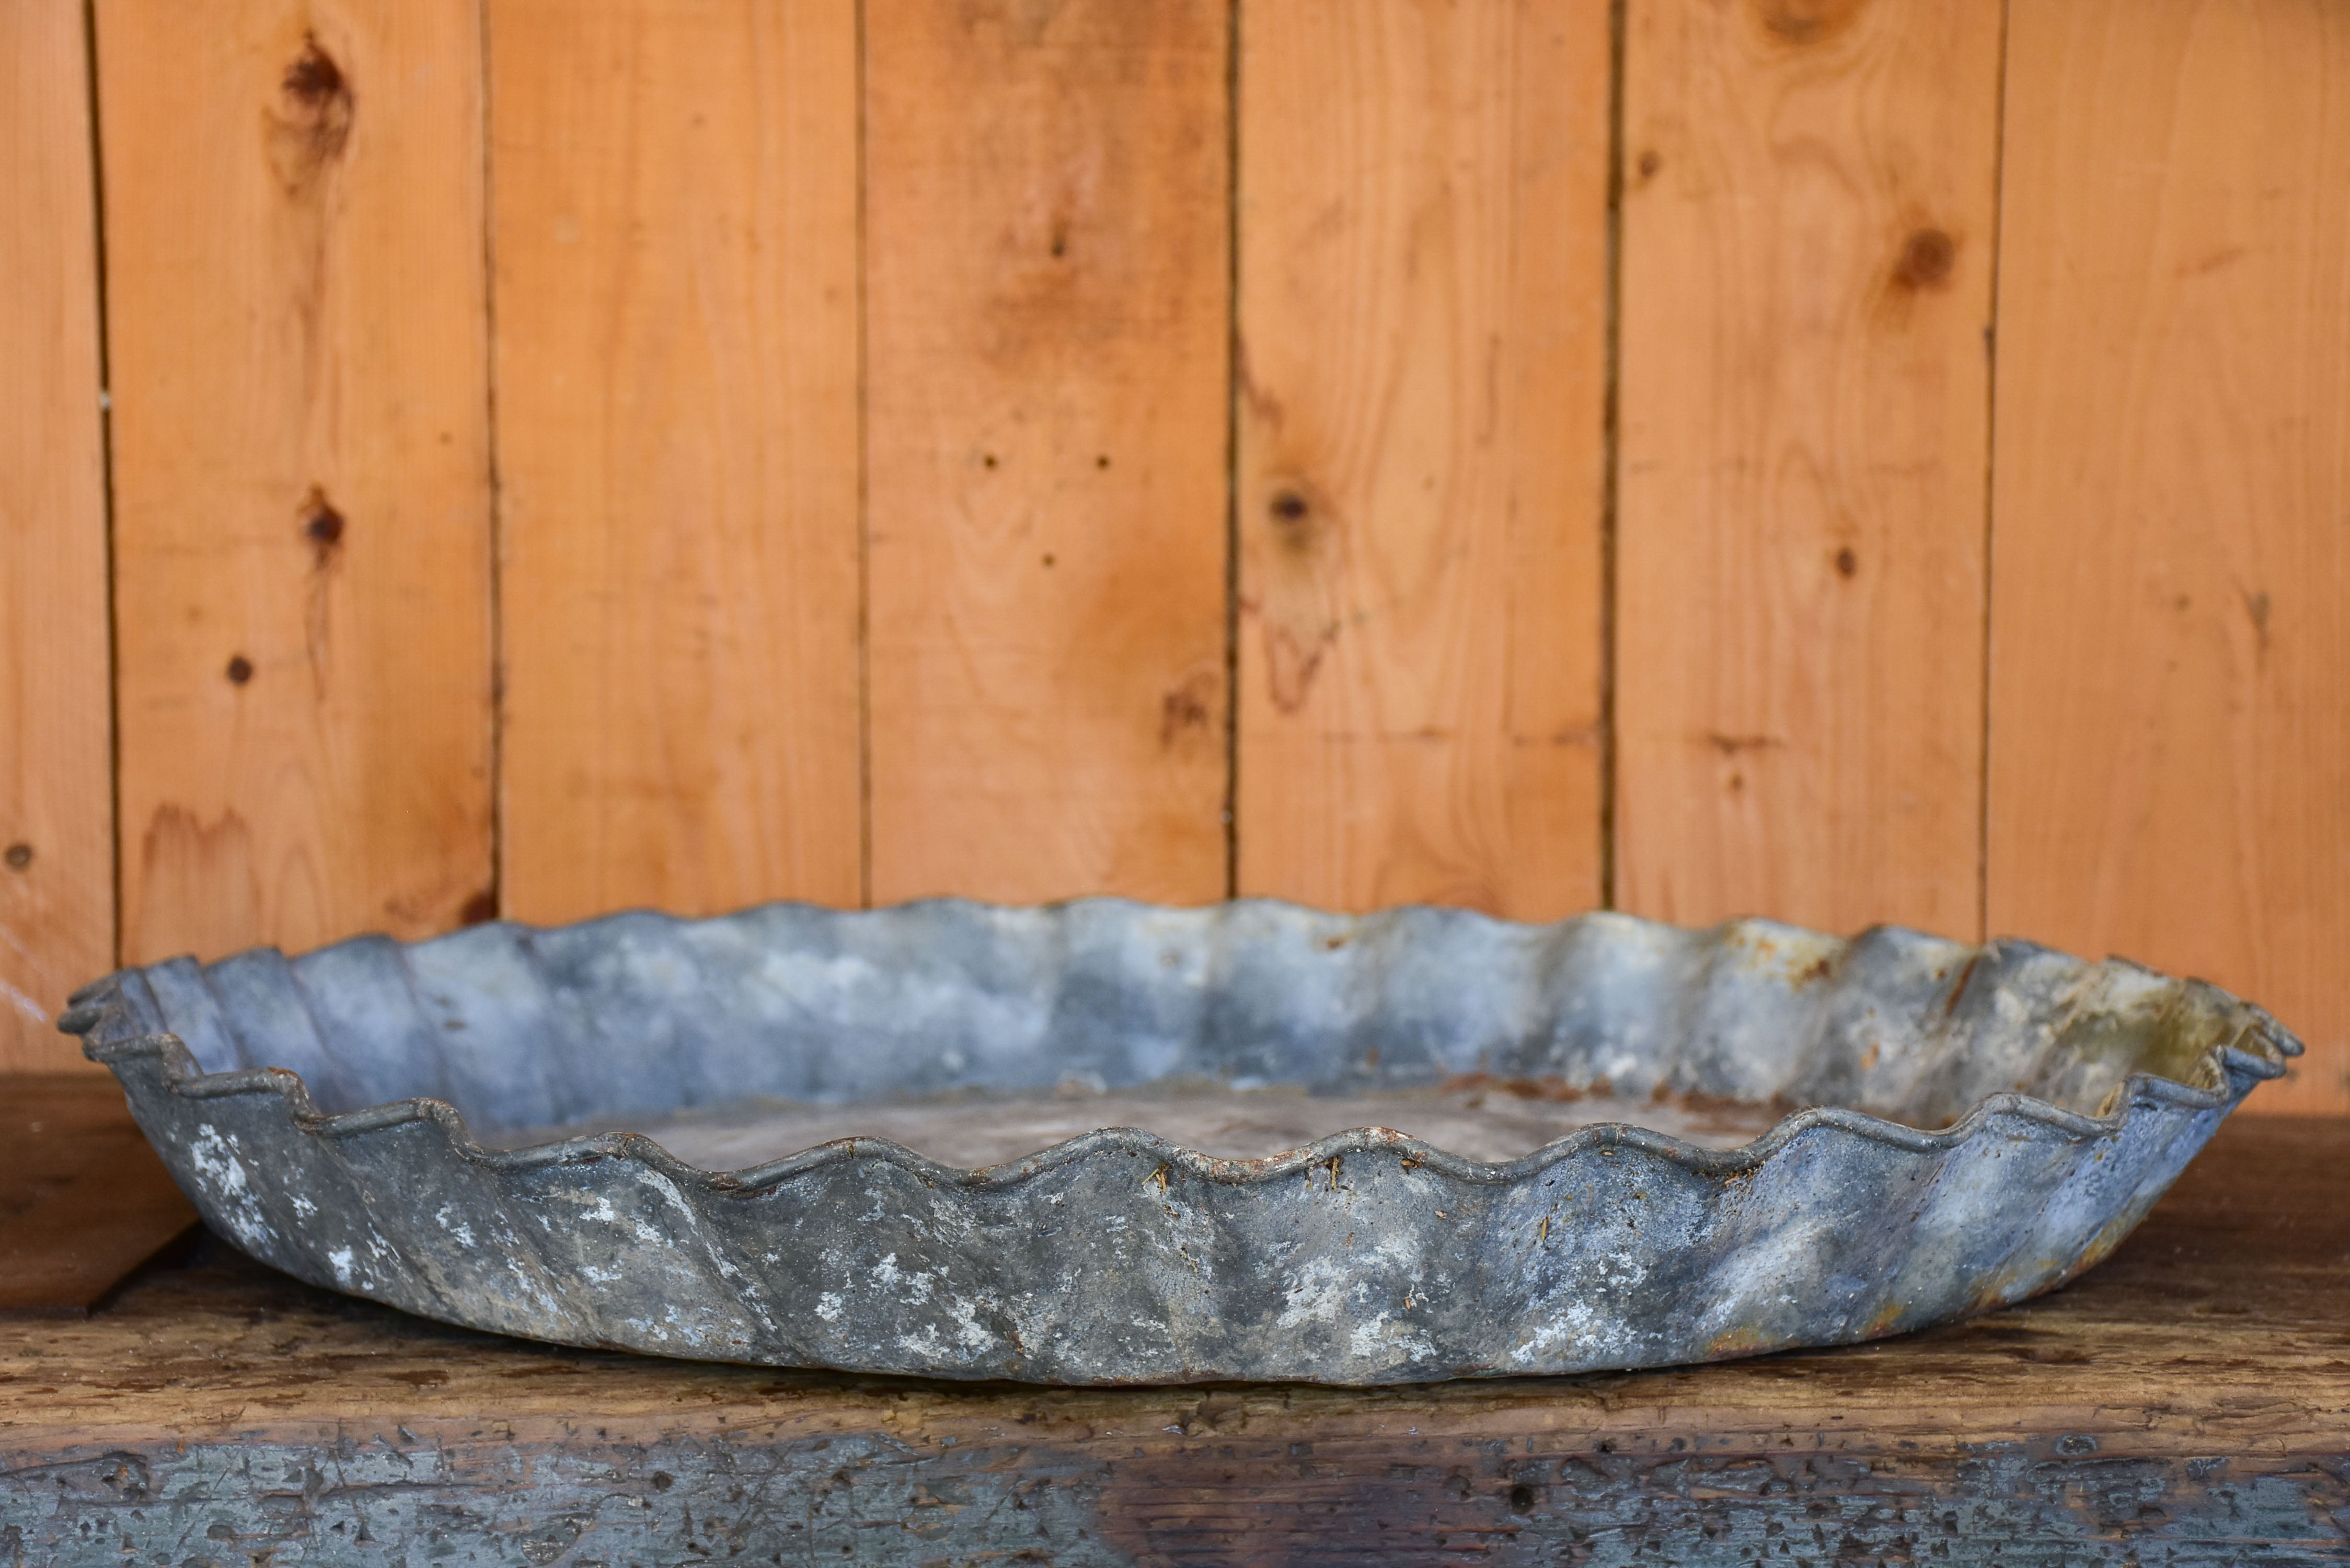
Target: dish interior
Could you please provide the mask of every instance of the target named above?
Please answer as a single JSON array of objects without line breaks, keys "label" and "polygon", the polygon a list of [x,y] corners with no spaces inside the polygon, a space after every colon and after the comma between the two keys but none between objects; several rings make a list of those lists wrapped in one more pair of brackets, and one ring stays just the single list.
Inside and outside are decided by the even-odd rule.
[{"label": "dish interior", "polygon": [[1135,1126],[1214,1156],[1258,1158],[1357,1126],[1387,1126],[1471,1159],[1512,1159],[1592,1121],[1627,1121],[1713,1147],[1741,1145],[1794,1106],[1840,1105],[1920,1128],[1948,1126],[1991,1093],[2020,1091],[2083,1115],[2102,1115],[2132,1072],[2217,1087],[2210,1049],[2252,1027],[2251,1012],[2212,988],[2009,941],[1978,948],[1888,927],[1846,940],[1752,920],[1692,932],[1609,913],[1531,927],[1455,910],[1406,909],[1357,918],[1254,900],[1187,910],[1094,899],[1025,910],[947,900],[852,913],[780,904],[703,921],[631,913],[547,931],[493,923],[415,945],[364,938],[290,960],[265,949],[204,966],[181,959],[137,971],[126,991],[144,1027],[178,1033],[204,1070],[292,1068],[328,1114],[424,1096],[451,1102],[484,1145],[513,1147],[588,1129],[641,1131],[704,1168],[741,1168],[841,1137],[884,1137],[952,1166],[1000,1164],[1099,1127]]},{"label": "dish interior", "polygon": [[1400,1130],[1466,1158],[1494,1163],[1517,1159],[1582,1127],[1610,1122],[1643,1127],[1707,1148],[1736,1148],[1768,1130],[1786,1108],[1687,1096],[1632,1096],[1576,1093],[1557,1083],[1468,1075],[1424,1088],[1315,1095],[1298,1085],[1243,1087],[1200,1078],[1177,1079],[1109,1092],[1074,1080],[1051,1090],[1005,1094],[974,1092],[908,1101],[829,1106],[753,1098],[670,1115],[597,1118],[567,1127],[503,1132],[484,1140],[497,1147],[520,1147],[587,1133],[629,1131],[650,1137],[683,1162],[713,1170],[741,1170],[841,1138],[884,1138],[952,1167],[979,1168],[1003,1164],[1101,1127],[1135,1127],[1204,1154],[1239,1160],[1266,1158],[1357,1127]]}]

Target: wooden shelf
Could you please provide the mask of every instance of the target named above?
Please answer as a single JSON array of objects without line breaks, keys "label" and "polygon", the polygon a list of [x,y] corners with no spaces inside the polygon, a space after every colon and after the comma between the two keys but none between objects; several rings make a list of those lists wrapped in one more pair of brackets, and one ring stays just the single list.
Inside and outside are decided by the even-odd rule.
[{"label": "wooden shelf", "polygon": [[300,1285],[208,1241],[185,1262],[153,1266],[87,1319],[0,1321],[0,1563],[204,1563],[844,1562],[900,1563],[2312,1563],[2350,1558],[2350,1120],[2237,1119],[2115,1258],[2053,1297],[1940,1330],[1873,1345],[1659,1372],[1355,1391],[1284,1385],[1095,1391],[933,1383],[686,1363],[538,1345],[440,1325]]},{"label": "wooden shelf", "polygon": [[135,1271],[194,1231],[199,1220],[128,1114],[123,1096],[111,1077],[83,1074],[0,1076],[0,1315],[82,1315]]}]

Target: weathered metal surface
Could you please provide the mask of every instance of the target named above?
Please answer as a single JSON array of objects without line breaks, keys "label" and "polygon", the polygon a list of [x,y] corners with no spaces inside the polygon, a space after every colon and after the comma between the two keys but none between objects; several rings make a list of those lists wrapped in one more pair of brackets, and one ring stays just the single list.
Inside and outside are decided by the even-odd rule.
[{"label": "weathered metal surface", "polygon": [[[632,913],[546,932],[494,925],[411,947],[363,939],[288,961],[272,950],[122,972],[85,992],[62,1023],[121,1079],[136,1116],[207,1220],[251,1254],[302,1278],[447,1320],[537,1338],[717,1359],[1082,1384],[1266,1377],[1362,1384],[1655,1366],[1873,1338],[2033,1295],[2095,1262],[2137,1223],[2234,1104],[2300,1047],[2262,1012],[2208,986],[2006,941],[1977,949],[1887,928],[1845,941],[1754,921],[1695,933],[1607,914],[1536,929],[1421,908],[1353,919],[1255,901],[1189,911],[1088,899],[1037,910],[942,901],[850,914],[780,905],[702,922]],[[1517,1160],[1479,1164],[1388,1128],[1351,1129],[1266,1159],[1215,1158],[1138,1129],[1097,1130],[1011,1163],[963,1170],[879,1139],[847,1138],[731,1174],[701,1170],[625,1132],[498,1151],[475,1138],[620,1116],[662,1116],[751,1096],[841,1105],[914,1095],[1040,1090],[1068,1079],[1115,1091],[1184,1077],[1349,1094],[1426,1086],[1480,1074],[1579,1090],[1801,1106],[1744,1148],[1711,1151],[1631,1126],[1587,1127]]]}]

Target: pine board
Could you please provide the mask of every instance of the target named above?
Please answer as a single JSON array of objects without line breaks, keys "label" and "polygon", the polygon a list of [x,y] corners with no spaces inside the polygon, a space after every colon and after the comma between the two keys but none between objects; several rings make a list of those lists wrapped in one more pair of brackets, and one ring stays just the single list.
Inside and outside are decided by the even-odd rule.
[{"label": "pine board", "polygon": [[2269,1105],[2311,1111],[2350,1112],[2350,1002],[2340,960],[2350,940],[2350,10],[2310,0],[2230,6],[2189,0],[2054,5],[2031,0],[2015,6],[2002,243],[1987,887],[1991,927],[2203,976],[2268,1005],[2312,1047]]},{"label": "pine board", "polygon": [[515,919],[553,923],[628,906],[708,914],[781,897],[853,906],[862,898],[856,6],[851,0],[727,0],[583,7],[556,0],[489,0],[501,562],[501,904]]},{"label": "pine board", "polygon": [[98,0],[95,17],[105,192],[112,428],[123,959],[136,963],[190,950],[210,958],[267,941],[297,950],[363,930],[421,937],[492,908],[490,495],[479,22],[473,0]]},{"label": "pine board", "polygon": [[1617,896],[1625,909],[1695,925],[1750,913],[1842,931],[1888,921],[1970,939],[1979,926],[1988,348],[2001,70],[2000,7],[1970,0],[1772,0],[1728,6],[1631,0],[1627,12],[1615,670]]},{"label": "pine board", "polygon": [[1226,521],[1229,367],[1229,6],[1221,0],[868,0],[865,26],[868,708],[872,900],[953,893],[1017,902],[1105,892],[1178,903],[1210,901],[1227,891]]},{"label": "pine board", "polygon": [[1245,8],[1241,49],[1237,890],[1352,910],[1427,901],[1545,919],[1601,901],[1601,631],[1610,26],[1606,7],[1516,0],[1328,0]]},{"label": "pine board", "polygon": [[114,880],[105,504],[95,203],[83,16],[79,6],[50,3],[0,7],[0,1074],[80,1066],[76,1052],[48,1026],[72,988],[113,967]]}]

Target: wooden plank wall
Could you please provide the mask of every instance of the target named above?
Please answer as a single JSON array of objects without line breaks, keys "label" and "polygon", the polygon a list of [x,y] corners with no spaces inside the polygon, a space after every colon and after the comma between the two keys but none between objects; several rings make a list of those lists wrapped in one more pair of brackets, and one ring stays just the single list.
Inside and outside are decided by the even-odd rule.
[{"label": "wooden plank wall", "polygon": [[567,0],[487,0],[501,532],[501,912],[550,924],[634,904],[700,914],[783,897],[854,905],[863,894],[860,843],[857,37],[855,8],[837,0],[581,6]]},{"label": "wooden plank wall", "polygon": [[0,5],[0,1070],[65,1058],[48,1022],[73,986],[110,966],[115,945],[105,499],[97,235],[83,22],[78,5]]},{"label": "wooden plank wall", "polygon": [[879,902],[948,893],[1027,901],[1102,891],[1191,904],[1225,891],[1225,502],[1229,246],[1228,0],[866,0],[868,649],[870,895]]},{"label": "wooden plank wall", "polygon": [[2000,9],[1973,0],[1769,1],[1732,6],[1630,0],[1626,57],[1617,656],[1618,886],[1626,908],[1690,924],[1758,909],[1828,929],[1889,921],[1969,934],[1978,927],[1988,353],[1998,134]]},{"label": "wooden plank wall", "polygon": [[1749,910],[1839,929],[1891,919],[1964,936],[2009,931],[2204,974],[2271,1004],[2314,1044],[2297,1076],[2254,1105],[2350,1111],[2350,18],[2328,0],[18,0],[0,10],[0,1069],[69,1062],[36,1019],[109,961],[646,904],[703,911],[777,896],[849,905],[946,892],[1021,900],[1103,890],[1181,902],[1261,892],[1350,909],[1425,898],[1540,919],[1601,903],[1690,922]]},{"label": "wooden plank wall", "polygon": [[1241,55],[1238,545],[1237,890],[1354,909],[1411,901],[1462,904],[1523,919],[1551,919],[1599,903],[1605,346],[1610,31],[1607,8],[1536,0],[1304,0],[1243,7]]},{"label": "wooden plank wall", "polygon": [[490,443],[479,24],[473,0],[100,0],[95,8],[110,375],[121,949],[127,962],[272,942],[300,949],[365,929],[413,936],[446,929],[493,896]]},{"label": "wooden plank wall", "polygon": [[2017,6],[2011,48],[1999,368],[1988,873],[1991,925],[2204,974],[2268,1005],[2314,1045],[2296,1077],[2262,1096],[2272,1108],[2343,1110],[2350,1100],[2350,8],[2321,0],[2233,5],[2078,0]]}]

